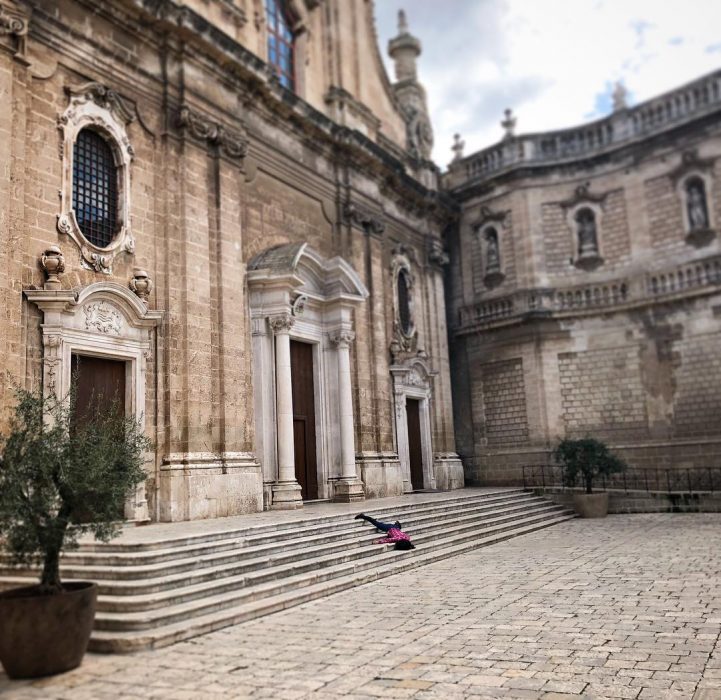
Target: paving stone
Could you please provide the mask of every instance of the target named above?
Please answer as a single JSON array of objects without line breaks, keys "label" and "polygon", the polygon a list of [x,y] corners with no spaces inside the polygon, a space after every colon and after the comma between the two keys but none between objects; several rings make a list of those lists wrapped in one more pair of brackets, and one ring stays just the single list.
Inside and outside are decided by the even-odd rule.
[{"label": "paving stone", "polygon": [[0,674],[1,700],[91,700],[255,698],[342,700],[409,697],[428,700],[447,698],[540,698],[551,700],[615,698],[721,700],[721,647],[718,642],[721,613],[721,514],[612,516],[601,522],[575,520],[473,553],[455,557],[257,620],[155,651],[109,657],[89,654],[80,668],[68,674],[33,682],[12,682]]}]

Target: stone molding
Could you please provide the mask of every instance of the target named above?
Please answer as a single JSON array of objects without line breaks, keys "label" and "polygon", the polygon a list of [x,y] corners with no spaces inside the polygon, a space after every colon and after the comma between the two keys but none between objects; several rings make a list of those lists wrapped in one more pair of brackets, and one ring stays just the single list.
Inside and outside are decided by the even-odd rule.
[{"label": "stone molding", "polygon": [[[134,153],[125,128],[134,120],[134,114],[118,93],[101,83],[91,82],[79,86],[65,88],[70,100],[67,109],[56,119],[61,133],[60,154],[62,161],[61,210],[56,223],[58,232],[69,237],[78,246],[82,267],[110,275],[114,259],[123,252],[134,253],[135,243],[130,224],[130,166]],[[106,138],[113,152],[118,170],[118,209],[119,229],[111,243],[105,249],[95,245],[86,239],[81,230],[72,207],[73,193],[73,162],[75,141],[80,131],[89,126],[95,128]]]},{"label": "stone molding", "polygon": [[207,143],[208,147],[216,148],[227,157],[233,159],[243,159],[247,155],[249,140],[244,128],[240,131],[231,129],[184,105],[180,109],[176,123],[181,132],[189,134],[194,140]]}]

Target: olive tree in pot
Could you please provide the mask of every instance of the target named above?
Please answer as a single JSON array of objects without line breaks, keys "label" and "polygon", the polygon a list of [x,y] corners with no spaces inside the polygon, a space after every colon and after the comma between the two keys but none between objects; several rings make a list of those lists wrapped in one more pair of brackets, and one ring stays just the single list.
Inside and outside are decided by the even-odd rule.
[{"label": "olive tree in pot", "polygon": [[[61,551],[76,547],[81,534],[91,533],[100,541],[107,541],[120,532],[124,500],[146,476],[142,468],[146,451],[152,447],[135,418],[122,416],[116,404],[92,412],[81,420],[74,420],[74,389],[64,401],[53,395],[44,398],[40,393],[16,389],[17,402],[8,432],[0,442],[0,545],[5,561],[21,566],[43,564],[39,584],[0,592],[0,660],[10,678],[30,678],[62,672],[79,666],[87,647],[94,620],[97,585],[89,582],[61,582],[59,566]],[[95,405],[101,407],[101,396]]]},{"label": "olive tree in pot", "polygon": [[624,461],[612,453],[604,443],[593,438],[584,438],[580,439],[565,439],[560,442],[552,454],[563,470],[563,481],[566,486],[574,486],[580,476],[585,492],[574,494],[574,505],[580,516],[586,518],[607,516],[608,510],[608,492],[593,493],[593,481],[597,476],[608,475],[624,471],[627,466]]}]

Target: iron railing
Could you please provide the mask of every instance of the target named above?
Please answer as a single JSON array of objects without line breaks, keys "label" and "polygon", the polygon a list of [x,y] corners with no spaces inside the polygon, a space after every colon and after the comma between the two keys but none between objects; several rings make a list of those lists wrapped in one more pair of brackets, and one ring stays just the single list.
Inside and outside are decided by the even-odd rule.
[{"label": "iron railing", "polygon": [[[610,490],[674,493],[712,492],[721,491],[721,467],[706,467],[672,468],[655,468],[633,469],[607,476],[601,475],[594,480],[594,489],[605,491]],[[537,464],[522,466],[523,488],[572,488],[574,487],[564,482],[562,468],[556,465]],[[584,485],[578,480],[574,486],[579,488]]]}]

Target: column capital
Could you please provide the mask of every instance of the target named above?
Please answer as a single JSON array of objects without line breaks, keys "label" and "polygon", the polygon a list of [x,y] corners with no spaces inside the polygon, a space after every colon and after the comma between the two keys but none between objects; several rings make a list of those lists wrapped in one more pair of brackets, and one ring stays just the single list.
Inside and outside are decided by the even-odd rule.
[{"label": "column capital", "polygon": [[268,317],[268,322],[272,330],[275,335],[286,333],[289,333],[295,321],[289,312]]},{"label": "column capital", "polygon": [[355,334],[352,330],[342,329],[330,333],[329,336],[330,342],[340,348],[348,348],[355,339]]}]

